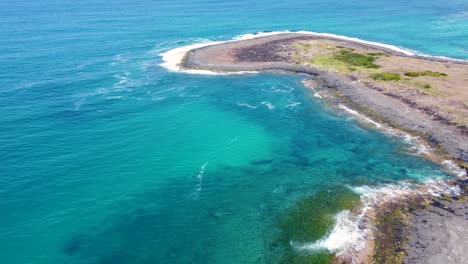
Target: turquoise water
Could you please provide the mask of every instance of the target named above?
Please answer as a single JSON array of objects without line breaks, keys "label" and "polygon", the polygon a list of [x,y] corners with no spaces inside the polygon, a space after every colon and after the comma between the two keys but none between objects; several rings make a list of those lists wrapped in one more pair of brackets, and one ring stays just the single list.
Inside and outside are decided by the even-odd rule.
[{"label": "turquoise water", "polygon": [[283,75],[205,76],[170,72],[160,66],[160,53],[174,48],[208,40],[225,40],[242,34],[273,30],[307,30],[339,34],[406,47],[428,54],[468,59],[468,2],[463,0],[437,1],[291,1],[279,3],[264,1],[132,1],[4,1],[0,2],[0,125],[0,263],[275,263],[290,249],[283,234],[281,222],[298,201],[327,189],[332,192],[336,186],[389,183],[405,180],[421,180],[445,175],[436,165],[406,153],[399,140],[362,127],[354,120],[330,109],[303,87],[300,76]]}]

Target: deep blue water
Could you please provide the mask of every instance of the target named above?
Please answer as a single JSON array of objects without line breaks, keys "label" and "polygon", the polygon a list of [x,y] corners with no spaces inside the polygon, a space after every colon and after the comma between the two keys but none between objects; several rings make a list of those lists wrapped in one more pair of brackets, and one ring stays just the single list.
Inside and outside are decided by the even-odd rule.
[{"label": "deep blue water", "polygon": [[300,76],[280,75],[210,76],[181,74],[162,69],[160,53],[178,47],[208,40],[226,40],[242,34],[280,30],[307,30],[332,33],[392,44],[432,55],[468,58],[468,2],[464,0],[366,1],[216,1],[8,1],[0,1],[0,263],[274,263],[286,249],[272,250],[271,244],[282,235],[278,222],[299,199],[333,186],[391,183],[401,180],[420,180],[444,175],[436,165],[405,152],[400,141],[375,131],[362,128],[356,121],[333,111],[316,98],[302,85]]}]

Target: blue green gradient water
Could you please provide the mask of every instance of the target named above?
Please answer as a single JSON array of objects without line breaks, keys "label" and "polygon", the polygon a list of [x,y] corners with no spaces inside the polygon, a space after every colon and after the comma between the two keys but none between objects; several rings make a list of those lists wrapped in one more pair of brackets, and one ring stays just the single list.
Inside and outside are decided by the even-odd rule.
[{"label": "blue green gradient water", "polygon": [[436,165],[405,153],[399,141],[373,131],[363,129],[353,120],[330,110],[303,87],[300,76],[278,75],[216,76],[189,75],[170,72],[159,66],[161,59],[158,54],[173,48],[206,40],[225,40],[241,34],[270,30],[309,30],[339,34],[406,47],[428,54],[468,59],[468,4],[465,0],[435,1],[291,1],[280,3],[265,1],[70,1],[4,1],[0,2],[0,155],[0,263],[273,263],[285,248],[271,249],[280,234],[279,222],[297,200],[332,186],[353,185],[442,176]]}]

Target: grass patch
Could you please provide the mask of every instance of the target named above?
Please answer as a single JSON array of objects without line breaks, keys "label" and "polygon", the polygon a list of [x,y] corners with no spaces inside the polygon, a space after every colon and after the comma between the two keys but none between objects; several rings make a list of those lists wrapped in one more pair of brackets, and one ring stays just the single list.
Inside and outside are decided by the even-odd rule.
[{"label": "grass patch", "polygon": [[447,74],[442,72],[424,71],[422,72],[408,72],[404,73],[405,76],[412,77],[428,76],[433,77],[443,77],[447,76]]},{"label": "grass patch", "polygon": [[384,72],[380,73],[375,73],[370,76],[373,80],[382,81],[397,81],[401,80],[401,75],[397,73],[387,72]]},{"label": "grass patch", "polygon": [[334,55],[334,58],[339,61],[343,62],[349,65],[375,69],[379,68],[380,66],[374,63],[376,59],[376,57],[368,55],[353,52],[350,50],[346,49],[341,49],[338,53]]},{"label": "grass patch", "polygon": [[341,73],[346,73],[350,71],[348,68],[350,67],[345,63],[337,60],[336,60],[332,54],[327,54],[319,56],[318,56],[314,58],[309,62],[312,64],[319,66],[323,68],[327,68],[335,70]]}]

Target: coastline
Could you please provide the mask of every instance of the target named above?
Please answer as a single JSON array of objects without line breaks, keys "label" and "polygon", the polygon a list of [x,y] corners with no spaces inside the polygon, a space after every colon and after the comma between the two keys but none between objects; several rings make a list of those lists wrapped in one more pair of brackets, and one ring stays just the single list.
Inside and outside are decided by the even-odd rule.
[{"label": "coastline", "polygon": [[[468,166],[468,128],[464,126],[455,126],[445,117],[430,107],[417,105],[414,101],[410,100],[403,95],[382,92],[380,87],[373,84],[361,82],[349,74],[339,74],[309,65],[293,63],[278,55],[278,48],[284,48],[293,41],[308,39],[338,40],[343,43],[348,42],[336,37],[326,36],[318,36],[301,33],[282,33],[282,34],[262,36],[259,37],[213,44],[188,50],[180,64],[181,69],[220,73],[239,73],[267,71],[282,71],[311,75],[318,85],[330,89],[334,89],[357,105],[371,109],[377,116],[385,118],[384,122],[391,122],[395,126],[427,138],[429,142],[455,158],[460,165]],[[433,57],[405,54],[403,49],[392,49],[390,45],[378,46],[373,44],[363,43],[352,39],[348,41],[354,47],[358,46],[388,53],[393,56],[415,58],[426,61],[433,62],[452,63],[456,65],[468,65],[468,61],[455,60]]]},{"label": "coastline", "polygon": [[[410,137],[418,143],[424,146],[424,150],[417,154],[441,164],[455,176],[462,180],[449,185],[437,183],[432,187],[440,185],[431,191],[431,184],[412,186],[412,189],[388,190],[375,194],[376,189],[362,194],[363,199],[369,199],[370,194],[375,196],[356,212],[361,217],[355,223],[360,231],[371,230],[364,247],[352,252],[346,252],[336,258],[336,263],[348,263],[352,261],[359,263],[372,263],[378,257],[373,253],[377,246],[376,242],[400,243],[402,247],[387,253],[398,258],[386,263],[399,263],[402,251],[412,258],[413,263],[419,263],[428,258],[428,250],[424,255],[417,251],[420,241],[408,238],[385,237],[379,236],[386,229],[411,231],[414,237],[426,237],[428,230],[422,231],[420,222],[429,225],[439,222],[463,223],[465,217],[456,215],[440,219],[432,213],[440,202],[447,208],[455,201],[461,200],[466,205],[466,166],[468,162],[468,151],[467,128],[454,126],[447,119],[430,109],[421,107],[402,96],[382,92],[381,88],[360,81],[351,75],[341,74],[305,64],[292,63],[281,56],[281,52],[288,52],[287,45],[295,41],[320,39],[336,41],[365,49],[378,50],[397,57],[408,57],[436,63],[448,63],[456,65],[468,65],[468,61],[419,55],[385,44],[379,45],[350,38],[342,38],[327,34],[285,33],[273,34],[224,42],[208,43],[183,50],[183,57],[178,67],[189,72],[207,74],[239,74],[265,71],[272,72],[290,72],[306,75],[304,84],[312,90],[319,89],[315,96],[323,99],[328,103],[353,115],[360,115],[371,125],[400,137]],[[441,239],[436,246],[442,246],[447,243],[457,244],[452,235]],[[399,218],[388,222],[383,222],[383,213],[393,215],[399,214]],[[458,193],[452,192],[453,185],[462,190]],[[450,232],[448,228],[437,231],[440,236],[445,231]],[[438,252],[439,256],[448,256],[448,252],[442,253]],[[403,245],[408,248],[403,250]]]}]

